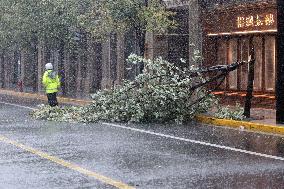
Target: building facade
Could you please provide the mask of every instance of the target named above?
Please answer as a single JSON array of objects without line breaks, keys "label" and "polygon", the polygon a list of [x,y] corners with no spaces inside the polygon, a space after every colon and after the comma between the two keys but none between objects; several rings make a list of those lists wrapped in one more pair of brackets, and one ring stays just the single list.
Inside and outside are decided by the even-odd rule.
[{"label": "building facade", "polygon": [[50,62],[54,65],[54,69],[58,72],[61,78],[62,88],[60,94],[73,97],[89,97],[89,94],[105,88],[110,88],[116,85],[121,84],[123,79],[132,79],[136,73],[135,67],[130,70],[126,69],[126,62],[125,58],[132,53],[135,46],[132,42],[136,40],[131,32],[124,35],[110,35],[107,39],[102,42],[97,42],[91,39],[80,39],[72,48],[65,46],[54,48],[50,48],[45,44],[40,42],[33,46],[27,46],[27,48],[19,49],[12,51],[3,51],[0,55],[0,88],[26,92],[45,93],[41,82],[43,74],[45,70],[45,64]]},{"label": "building facade", "polygon": [[[263,92],[275,92],[276,64],[276,46],[277,24],[277,8],[274,1],[267,2],[253,2],[244,4],[223,6],[205,11],[203,14],[204,48],[205,65],[231,64],[237,61],[248,61],[250,54],[250,49],[254,47],[256,60],[255,65],[254,91]],[[222,87],[223,90],[230,90],[239,91],[246,90],[247,83],[248,67],[249,66],[245,65],[234,72],[230,73]]]},{"label": "building facade", "polygon": [[[239,61],[249,61],[250,51],[254,47],[256,56],[254,83],[254,91],[264,93],[275,93],[276,67],[276,47],[277,25],[277,12],[276,1],[272,0],[267,1],[263,0],[216,0],[186,1],[176,1],[172,0],[168,8],[176,12],[175,19],[179,25],[178,29],[170,31],[167,35],[154,35],[154,56],[161,56],[172,62],[179,62],[180,57],[186,59],[190,66],[193,64],[191,61],[193,55],[192,51],[197,50],[201,52],[203,57],[203,61],[199,63],[199,66],[209,66],[229,64]],[[244,65],[237,70],[229,74],[225,81],[220,88],[221,90],[232,91],[243,91],[247,88],[248,66]]]},{"label": "building facade", "polygon": [[[185,59],[189,65],[196,64],[192,60],[193,55],[197,50],[203,55],[204,59],[198,66],[210,66],[222,64],[230,64],[236,61],[248,61],[250,49],[254,46],[256,57],[254,91],[263,92],[275,92],[276,64],[276,46],[277,24],[276,4],[274,0],[164,0],[166,7],[176,13],[173,18],[178,23],[178,27],[163,35],[147,33],[145,52],[146,58],[153,58],[160,56],[174,63],[179,63],[181,58]],[[103,43],[98,43],[90,39],[82,39],[76,48],[71,50],[67,47],[49,48],[39,42],[38,44],[31,44],[30,48],[18,50],[14,52],[0,52],[0,87],[3,88],[29,92],[44,93],[41,83],[41,78],[44,71],[44,65],[48,62],[53,63],[56,69],[62,76],[62,90],[64,95],[84,97],[100,89],[109,88],[121,83],[123,79],[133,79],[139,72],[139,68],[134,67],[130,69],[125,60],[130,53],[135,52],[135,34],[130,32],[122,35],[112,34]],[[243,66],[229,75],[221,87],[222,90],[239,91],[246,90],[248,66]]]}]

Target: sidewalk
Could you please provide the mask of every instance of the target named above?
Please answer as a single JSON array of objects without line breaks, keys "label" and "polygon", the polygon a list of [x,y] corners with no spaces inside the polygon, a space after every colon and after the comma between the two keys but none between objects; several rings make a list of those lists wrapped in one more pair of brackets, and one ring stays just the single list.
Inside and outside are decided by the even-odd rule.
[{"label": "sidewalk", "polygon": [[[231,120],[219,119],[206,115],[201,115],[197,116],[197,120],[203,123],[212,124],[218,126],[223,126],[237,128],[241,130],[249,130],[261,132],[280,134],[284,135],[284,124],[276,124],[275,96],[272,94],[254,94],[252,99],[251,118],[247,121],[239,121]],[[223,105],[235,105],[236,102],[240,103],[243,107],[244,103],[246,94],[242,92],[227,92],[222,91],[218,92],[213,93],[221,99],[220,103]]]},{"label": "sidewalk", "polygon": [[[222,119],[218,119],[211,116],[205,115],[200,115],[196,117],[196,120],[202,123],[215,125],[217,126],[221,126],[237,128],[241,130],[250,130],[260,132],[272,133],[284,135],[284,125],[280,124],[276,124],[275,120],[275,116],[276,112],[274,107],[275,99],[273,95],[255,95],[252,101],[251,118],[249,121],[239,121]],[[216,96],[220,95],[221,103],[225,105],[231,105],[237,102],[243,105],[244,98],[244,94],[240,93],[232,93],[216,92]],[[47,101],[46,95],[35,93],[26,93],[9,90],[0,89],[0,94],[13,96],[22,97],[29,99],[37,99]],[[70,98],[58,97],[59,104],[60,103],[83,106],[91,103],[91,100]]]},{"label": "sidewalk", "polygon": [[[33,93],[19,92],[11,90],[1,89],[0,90],[0,94],[13,96],[26,98],[29,99],[35,99],[42,100],[47,102],[47,98],[46,95],[38,93]],[[91,103],[93,101],[90,99],[91,100],[81,99],[70,98],[58,96],[57,98],[59,102],[65,104],[76,105],[83,106]]]}]

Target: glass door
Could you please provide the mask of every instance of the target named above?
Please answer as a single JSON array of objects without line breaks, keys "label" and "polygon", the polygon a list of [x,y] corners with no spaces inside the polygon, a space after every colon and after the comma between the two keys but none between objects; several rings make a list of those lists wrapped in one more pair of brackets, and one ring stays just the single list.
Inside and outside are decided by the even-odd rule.
[{"label": "glass door", "polygon": [[254,91],[259,91],[263,90],[263,55],[263,38],[261,37],[254,37],[253,40],[253,44],[255,51],[255,58],[254,75]]},{"label": "glass door", "polygon": [[[228,64],[230,64],[234,63],[238,61],[238,43],[237,39],[231,39],[230,41],[229,39],[228,60]],[[229,89],[232,90],[237,90],[237,70],[230,72],[228,77],[228,81]]]},{"label": "glass door", "polygon": [[[276,40],[274,35],[260,35],[258,36],[254,36],[250,41],[250,36],[242,37],[236,37],[229,40],[222,39],[218,40],[217,45],[217,64],[221,64],[226,63],[231,64],[237,61],[248,61],[250,53],[250,49],[251,45],[255,48],[255,56],[254,79],[254,91],[265,92],[275,92],[276,60],[276,44]],[[222,89],[231,90],[239,90],[244,91],[247,89],[248,75],[248,66],[247,64],[236,70],[231,72],[228,77],[225,84],[222,85]]]},{"label": "glass door", "polygon": [[[217,42],[217,64],[220,65],[226,65],[227,63],[227,41],[223,39],[219,39]],[[226,89],[226,80],[221,84],[220,89]]]},{"label": "glass door", "polygon": [[[240,41],[240,61],[245,61],[247,62],[249,58],[249,38],[241,38]],[[239,70],[240,72],[238,80],[239,80],[240,90],[245,90],[247,89],[248,75],[248,65],[246,64],[242,66],[241,66]]]},{"label": "glass door", "polygon": [[266,36],[265,39],[265,90],[268,91],[275,91],[275,54],[276,56],[275,49],[276,51],[275,44],[275,37],[273,36]]}]

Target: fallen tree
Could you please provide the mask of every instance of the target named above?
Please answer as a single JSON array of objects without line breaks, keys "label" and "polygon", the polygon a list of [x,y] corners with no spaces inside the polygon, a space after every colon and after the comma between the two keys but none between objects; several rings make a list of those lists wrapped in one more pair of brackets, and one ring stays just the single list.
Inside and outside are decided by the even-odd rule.
[{"label": "fallen tree", "polygon": [[100,121],[121,122],[173,122],[180,123],[190,121],[197,114],[205,112],[210,108],[217,103],[216,99],[207,89],[204,85],[211,80],[202,76],[201,72],[197,72],[196,68],[186,66],[186,62],[182,61],[178,64],[172,64],[160,58],[153,60],[148,60],[135,55],[130,55],[127,61],[130,64],[144,64],[144,72],[136,77],[134,81],[125,80],[123,84],[110,89],[100,91],[92,95],[93,101],[90,105],[83,107],[58,107],[52,108],[48,106],[41,106],[39,109],[32,112],[33,117],[39,119],[43,119],[59,121],[66,121],[83,122],[87,123]]}]

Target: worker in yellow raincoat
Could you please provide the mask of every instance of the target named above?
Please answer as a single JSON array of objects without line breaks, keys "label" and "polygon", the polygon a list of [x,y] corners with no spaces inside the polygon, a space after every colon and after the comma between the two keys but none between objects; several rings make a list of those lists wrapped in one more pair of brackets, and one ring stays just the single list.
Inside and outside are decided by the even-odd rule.
[{"label": "worker in yellow raincoat", "polygon": [[45,91],[47,95],[49,105],[53,107],[58,105],[57,96],[58,89],[60,88],[60,80],[58,74],[53,70],[53,66],[51,63],[47,63],[45,66],[45,71],[42,79],[42,83],[45,89]]}]

